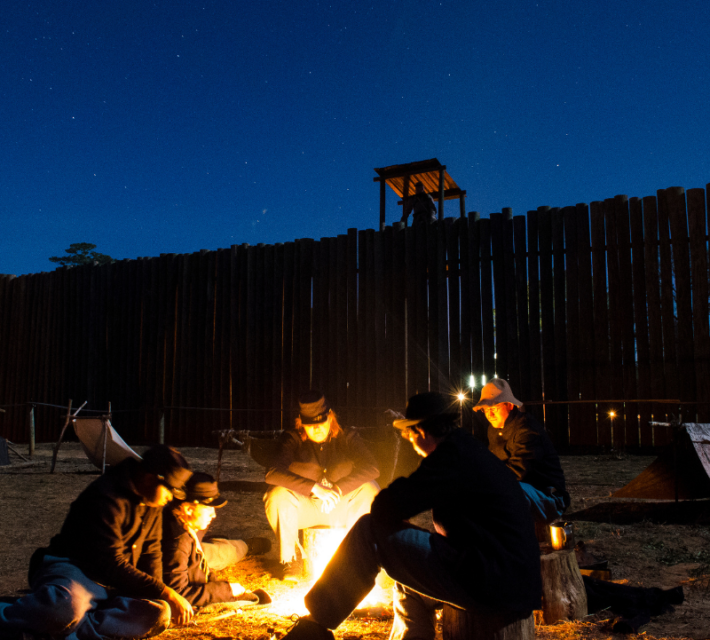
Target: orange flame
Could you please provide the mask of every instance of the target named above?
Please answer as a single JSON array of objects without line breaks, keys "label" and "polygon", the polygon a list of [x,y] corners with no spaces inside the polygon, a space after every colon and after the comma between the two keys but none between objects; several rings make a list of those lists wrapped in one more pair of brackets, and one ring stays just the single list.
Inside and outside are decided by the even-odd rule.
[{"label": "orange flame", "polygon": [[[307,555],[305,564],[308,578],[290,590],[287,596],[278,598],[269,608],[275,613],[286,617],[294,615],[302,616],[309,614],[304,602],[305,596],[322,574],[329,561],[335,553],[346,534],[348,530],[340,528],[319,530],[318,543],[307,550]],[[377,584],[358,606],[358,608],[369,608],[383,605],[390,606],[392,601],[391,589],[387,589]],[[378,578],[378,583],[383,581]]]}]

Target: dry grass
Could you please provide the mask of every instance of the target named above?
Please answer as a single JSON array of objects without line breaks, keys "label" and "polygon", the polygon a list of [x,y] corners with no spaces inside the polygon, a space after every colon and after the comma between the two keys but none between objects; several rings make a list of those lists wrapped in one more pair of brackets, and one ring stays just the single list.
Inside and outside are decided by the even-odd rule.
[{"label": "dry grass", "polygon": [[[635,585],[668,588],[683,584],[687,601],[674,611],[655,618],[631,639],[710,639],[710,526],[640,523],[622,526],[595,522],[577,522],[576,537],[583,540],[594,553],[609,558],[614,578]],[[3,497],[0,536],[4,543],[0,549],[0,595],[12,595],[25,587],[28,560],[34,548],[45,544],[59,528],[70,503],[97,474],[76,443],[68,443],[62,446],[56,473],[49,475],[50,445],[39,445],[33,466],[15,464],[0,469],[0,493]],[[212,533],[231,537],[272,536],[265,517],[261,495],[263,472],[259,466],[240,452],[230,451],[225,454],[222,475],[224,492],[230,502],[221,512]],[[265,640],[281,637],[293,623],[288,610],[278,611],[278,607],[233,612],[229,607],[216,605],[198,613],[196,624],[166,631],[161,637],[167,640],[211,640],[231,638],[246,640]],[[610,493],[630,480],[653,459],[648,457],[582,456],[562,458],[573,498],[571,512],[609,499]],[[238,581],[249,589],[264,588],[278,604],[293,596],[294,589],[272,577],[276,563],[274,551],[265,558],[249,559],[223,573],[223,577]],[[616,637],[611,631],[610,613],[591,615],[583,621],[536,627],[536,637],[548,640],[601,640]],[[349,619],[338,629],[336,636],[341,639],[386,640],[391,626],[391,610],[369,611]],[[217,453],[215,449],[184,449],[195,468],[215,473]]]}]

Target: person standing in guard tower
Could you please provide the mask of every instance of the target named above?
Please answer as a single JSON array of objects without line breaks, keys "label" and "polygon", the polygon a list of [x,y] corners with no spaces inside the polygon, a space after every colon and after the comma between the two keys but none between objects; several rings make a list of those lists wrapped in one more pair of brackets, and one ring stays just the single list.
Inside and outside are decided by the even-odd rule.
[{"label": "person standing in guard tower", "polygon": [[413,212],[413,225],[430,223],[435,221],[437,212],[433,198],[424,191],[424,187],[422,182],[415,183],[415,194],[406,198],[403,204],[403,214],[401,220],[406,226],[409,215]]}]

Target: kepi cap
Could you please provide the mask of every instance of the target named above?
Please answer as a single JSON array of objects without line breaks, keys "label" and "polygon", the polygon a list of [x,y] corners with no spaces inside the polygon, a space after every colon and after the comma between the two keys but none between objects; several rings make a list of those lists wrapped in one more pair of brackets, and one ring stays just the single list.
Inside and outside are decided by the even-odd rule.
[{"label": "kepi cap", "polygon": [[218,508],[227,504],[227,501],[219,492],[217,483],[211,475],[203,472],[195,472],[187,482],[184,488],[185,497],[184,501]]},{"label": "kepi cap", "polygon": [[183,499],[185,495],[183,487],[192,474],[187,461],[176,449],[165,445],[157,445],[150,448],[143,454],[141,464],[145,472],[155,475],[160,483],[171,491],[174,497],[178,499]]},{"label": "kepi cap", "polygon": [[503,403],[510,403],[520,408],[523,403],[514,397],[509,384],[506,380],[498,378],[492,378],[482,389],[481,396],[478,402],[473,408],[475,412],[487,406],[492,406]]},{"label": "kepi cap", "polygon": [[404,429],[417,424],[429,418],[436,416],[449,416],[453,418],[457,417],[459,412],[458,408],[454,406],[451,397],[441,393],[435,392],[425,392],[412,396],[408,401],[405,413],[405,418],[393,421],[393,426],[398,429]]},{"label": "kepi cap", "polygon": [[323,393],[318,390],[310,390],[303,393],[299,396],[299,415],[302,425],[308,425],[319,424],[326,421],[331,408]]}]

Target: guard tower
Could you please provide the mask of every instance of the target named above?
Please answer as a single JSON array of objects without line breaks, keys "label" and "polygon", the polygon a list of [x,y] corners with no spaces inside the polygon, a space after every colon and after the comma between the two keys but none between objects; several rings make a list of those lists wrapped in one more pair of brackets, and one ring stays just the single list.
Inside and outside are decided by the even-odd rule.
[{"label": "guard tower", "polygon": [[374,169],[379,176],[372,180],[380,183],[380,231],[385,228],[385,193],[386,185],[389,185],[402,200],[397,203],[401,205],[413,191],[413,185],[417,182],[422,182],[426,193],[438,201],[438,219],[443,220],[444,200],[458,198],[460,202],[460,216],[465,217],[465,202],[466,190],[461,190],[446,170],[446,166],[441,164],[438,158]]}]

